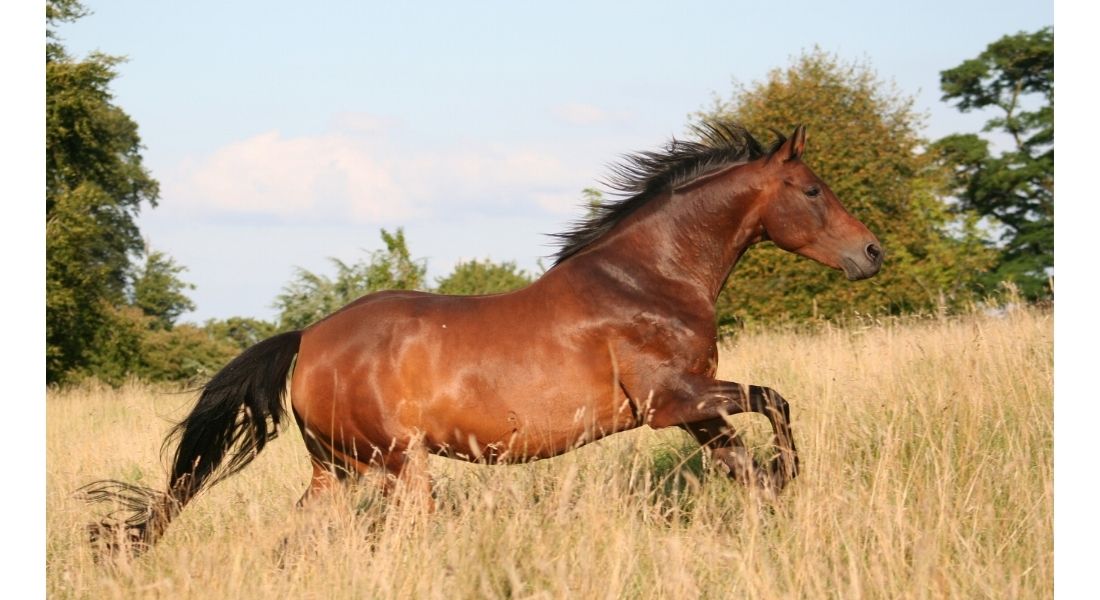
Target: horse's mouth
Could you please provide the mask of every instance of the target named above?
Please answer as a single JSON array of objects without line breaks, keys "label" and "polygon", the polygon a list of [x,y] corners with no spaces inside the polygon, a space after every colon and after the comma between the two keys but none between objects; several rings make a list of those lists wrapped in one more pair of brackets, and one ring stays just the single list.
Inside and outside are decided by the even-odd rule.
[{"label": "horse's mouth", "polygon": [[845,256],[842,260],[842,268],[848,280],[852,281],[856,281],[869,278],[875,275],[880,269],[881,261],[872,262],[867,260],[865,265],[861,265],[855,260]]}]

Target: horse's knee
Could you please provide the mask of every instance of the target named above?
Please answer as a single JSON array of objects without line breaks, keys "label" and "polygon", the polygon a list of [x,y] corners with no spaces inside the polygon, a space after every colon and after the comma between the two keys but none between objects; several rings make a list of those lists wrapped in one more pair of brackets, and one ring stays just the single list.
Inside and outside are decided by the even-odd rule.
[{"label": "horse's knee", "polygon": [[766,415],[768,411],[777,411],[783,418],[783,420],[789,423],[789,403],[781,394],[771,387],[759,386],[761,396],[764,400],[762,407]]}]

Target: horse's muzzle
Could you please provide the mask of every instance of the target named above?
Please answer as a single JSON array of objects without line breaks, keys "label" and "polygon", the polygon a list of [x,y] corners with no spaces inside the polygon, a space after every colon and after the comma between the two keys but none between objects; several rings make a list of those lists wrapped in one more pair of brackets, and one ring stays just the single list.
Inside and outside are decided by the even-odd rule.
[{"label": "horse's muzzle", "polygon": [[866,279],[877,274],[883,264],[884,252],[879,244],[873,242],[865,245],[861,253],[855,256],[847,256],[842,259],[842,266],[847,278],[851,281]]}]

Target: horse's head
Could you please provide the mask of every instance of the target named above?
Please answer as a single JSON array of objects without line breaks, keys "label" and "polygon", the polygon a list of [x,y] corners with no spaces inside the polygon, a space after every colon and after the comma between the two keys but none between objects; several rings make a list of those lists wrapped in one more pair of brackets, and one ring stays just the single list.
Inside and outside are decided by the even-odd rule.
[{"label": "horse's head", "polygon": [[815,260],[829,267],[844,271],[849,280],[865,279],[876,274],[882,265],[884,254],[879,240],[861,222],[850,215],[830,189],[801,159],[805,146],[807,130],[800,124],[788,139],[761,163],[761,182],[761,219],[765,237],[783,249]]}]

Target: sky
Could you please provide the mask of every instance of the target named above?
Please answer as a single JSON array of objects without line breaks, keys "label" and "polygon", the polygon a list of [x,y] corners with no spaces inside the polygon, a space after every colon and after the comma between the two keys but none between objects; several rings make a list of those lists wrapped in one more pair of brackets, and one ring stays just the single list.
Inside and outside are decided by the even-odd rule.
[{"label": "sky", "polygon": [[[975,56],[1000,36],[1053,24],[1053,5],[1048,2],[713,2],[551,3],[199,2],[88,1],[92,14],[58,29],[66,48],[77,57],[94,50],[129,57],[112,86],[116,101],[139,125],[146,165],[162,186],[158,208],[144,208],[138,222],[151,248],[166,252],[183,266],[197,310],[182,316],[186,322],[239,315],[275,319],[274,299],[298,267],[331,275],[328,256],[351,262],[382,246],[378,229],[404,227],[412,256],[426,259],[431,282],[449,272],[457,261],[478,258],[513,261],[530,272],[555,249],[549,237],[581,214],[581,189],[594,187],[623,153],[657,148],[674,135],[684,136],[690,114],[732,94],[735,82],[751,85],[815,45],[845,61],[865,62],[926,115],[924,134],[932,139],[952,132],[977,132],[990,114],[963,114],[940,100],[939,72]],[[808,157],[812,157],[813,127],[827,127],[826,115],[805,115],[810,131]]]}]

